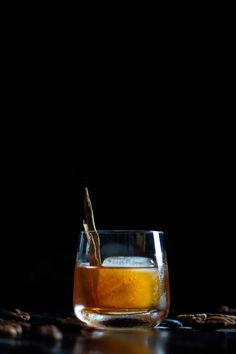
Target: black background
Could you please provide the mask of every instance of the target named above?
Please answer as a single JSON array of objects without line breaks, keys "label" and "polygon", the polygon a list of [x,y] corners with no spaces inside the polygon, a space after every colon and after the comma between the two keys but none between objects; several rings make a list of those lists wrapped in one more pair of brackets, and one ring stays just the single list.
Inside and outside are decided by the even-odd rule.
[{"label": "black background", "polygon": [[78,233],[82,228],[83,212],[83,189],[87,185],[93,202],[97,229],[162,229],[166,231],[166,241],[170,271],[171,301],[171,312],[190,311],[205,311],[226,304],[235,307],[234,272],[235,178],[234,163],[235,137],[233,125],[234,101],[232,88],[234,73],[230,20],[222,33],[221,22],[202,25],[189,19],[188,23],[155,28],[155,22],[143,32],[142,28],[134,26],[120,35],[120,24],[111,34],[108,27],[85,38],[84,34],[89,25],[83,31],[69,26],[66,31],[58,27],[43,32],[41,24],[32,32],[21,23],[20,32],[8,29],[2,69],[3,82],[4,124],[2,128],[2,168],[1,197],[2,209],[0,261],[1,279],[0,306],[42,310],[72,310],[73,273]]}]

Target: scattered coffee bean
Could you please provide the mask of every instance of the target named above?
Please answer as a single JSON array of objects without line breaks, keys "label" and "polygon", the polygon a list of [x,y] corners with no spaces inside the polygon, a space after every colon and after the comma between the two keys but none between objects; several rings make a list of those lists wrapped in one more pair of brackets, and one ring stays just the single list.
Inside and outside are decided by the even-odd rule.
[{"label": "scattered coffee bean", "polygon": [[63,337],[63,335],[61,331],[54,325],[42,325],[38,327],[34,334],[34,337],[42,339],[49,341],[54,341],[61,340]]},{"label": "scattered coffee bean", "polygon": [[26,312],[24,312],[18,309],[15,309],[11,311],[4,309],[0,309],[0,318],[12,320],[29,321],[30,319],[30,314]]},{"label": "scattered coffee bean", "polygon": [[78,333],[80,330],[80,329],[84,327],[83,325],[77,318],[73,317],[69,317],[65,318],[57,318],[56,321],[57,326],[62,330],[66,332],[74,332]]},{"label": "scattered coffee bean", "polygon": [[236,316],[222,314],[214,313],[216,314],[210,313],[205,313],[201,314],[182,314],[177,316],[176,318],[185,325],[188,325],[194,328],[202,329],[225,328],[225,327],[236,328]]},{"label": "scattered coffee bean", "polygon": [[236,308],[231,308],[228,306],[223,306],[219,308],[219,312],[225,314],[232,315],[236,315]]},{"label": "scattered coffee bean", "polygon": [[17,329],[13,326],[9,324],[4,323],[0,323],[0,336],[7,337],[9,337],[14,338],[18,336]]}]

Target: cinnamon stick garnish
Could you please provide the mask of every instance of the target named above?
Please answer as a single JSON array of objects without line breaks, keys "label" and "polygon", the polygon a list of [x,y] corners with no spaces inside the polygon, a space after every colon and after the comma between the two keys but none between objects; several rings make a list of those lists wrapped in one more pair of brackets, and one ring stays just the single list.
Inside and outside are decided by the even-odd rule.
[{"label": "cinnamon stick garnish", "polygon": [[92,205],[89,195],[88,188],[85,188],[84,203],[85,216],[85,220],[83,223],[85,233],[87,237],[88,243],[88,257],[90,265],[95,266],[101,266],[100,244],[100,240],[99,235],[96,229],[93,212]]}]

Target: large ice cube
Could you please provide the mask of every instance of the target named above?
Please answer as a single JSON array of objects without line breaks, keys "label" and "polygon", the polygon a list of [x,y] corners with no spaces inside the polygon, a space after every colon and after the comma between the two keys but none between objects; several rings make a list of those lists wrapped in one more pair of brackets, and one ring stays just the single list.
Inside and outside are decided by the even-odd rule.
[{"label": "large ice cube", "polygon": [[104,260],[102,264],[103,266],[114,267],[154,267],[155,265],[154,261],[150,258],[145,257],[131,256],[127,257],[123,256],[118,256],[114,257],[109,257]]}]

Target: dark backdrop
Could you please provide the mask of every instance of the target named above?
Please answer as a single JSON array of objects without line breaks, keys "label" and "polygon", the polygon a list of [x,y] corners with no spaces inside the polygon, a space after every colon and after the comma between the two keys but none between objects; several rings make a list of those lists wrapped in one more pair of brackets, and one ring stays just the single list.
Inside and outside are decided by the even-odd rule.
[{"label": "dark backdrop", "polygon": [[[170,273],[171,311],[205,311],[226,304],[235,306],[234,273],[234,221],[235,210],[234,131],[231,120],[234,108],[231,84],[233,72],[230,39],[219,37],[217,30],[209,37],[198,31],[186,31],[180,30],[150,38],[139,32],[134,36],[96,36],[81,49],[75,46],[75,37],[54,37],[40,42],[41,34],[18,38],[16,32],[5,56],[6,62],[3,67],[4,85],[5,121],[7,125],[3,130],[1,199],[2,203],[0,270],[1,279],[0,306],[47,310],[72,310],[73,272],[78,232],[82,229],[83,211],[83,188],[88,187],[93,201],[97,227],[101,229],[165,229]],[[70,118],[76,121],[70,125]]]}]

